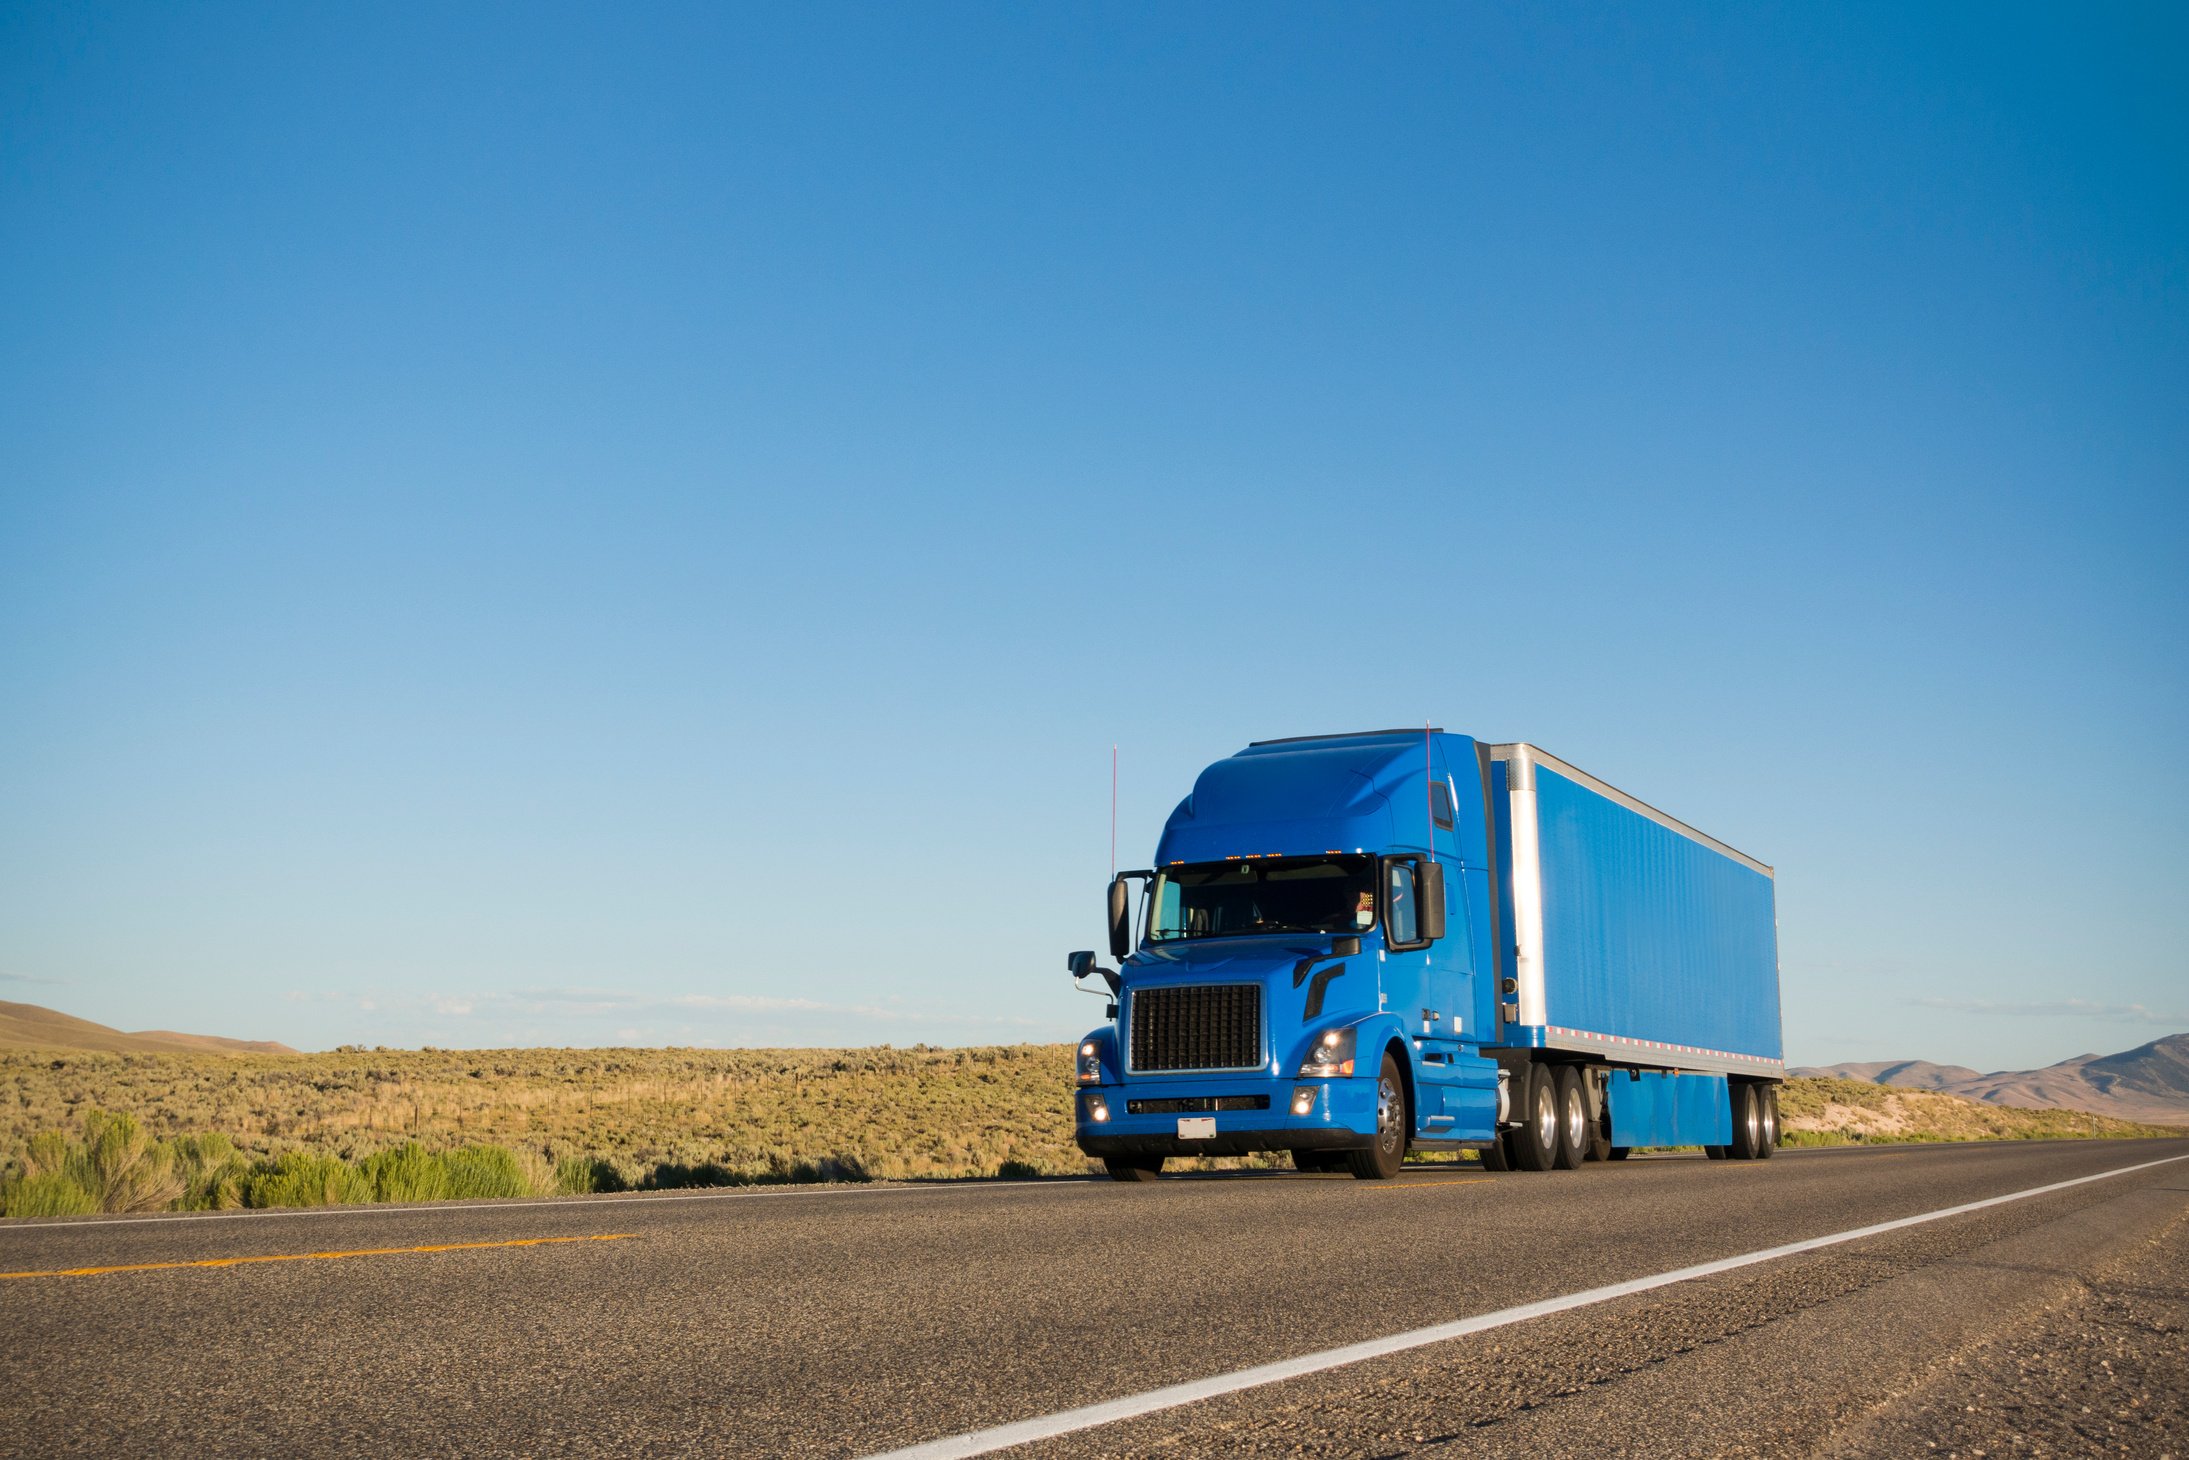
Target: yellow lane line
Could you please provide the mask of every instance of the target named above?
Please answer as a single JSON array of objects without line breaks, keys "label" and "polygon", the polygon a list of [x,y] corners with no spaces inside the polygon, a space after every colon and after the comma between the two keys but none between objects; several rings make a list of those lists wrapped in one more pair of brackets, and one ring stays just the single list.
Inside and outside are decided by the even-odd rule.
[{"label": "yellow lane line", "polygon": [[221,1268],[246,1264],[316,1260],[534,1246],[579,1242],[623,1240],[636,1234],[620,1233],[365,1249],[247,1256],[49,1270],[0,1272],[0,1280],[57,1277],[78,1277],[117,1273],[189,1268]]},{"label": "yellow lane line", "polygon": [[1389,1185],[1372,1185],[1368,1189],[1378,1191],[1387,1191],[1410,1190],[1473,1184],[1489,1184],[1494,1178],[1486,1177],[1456,1179],[1438,1179],[1396,1183]]}]

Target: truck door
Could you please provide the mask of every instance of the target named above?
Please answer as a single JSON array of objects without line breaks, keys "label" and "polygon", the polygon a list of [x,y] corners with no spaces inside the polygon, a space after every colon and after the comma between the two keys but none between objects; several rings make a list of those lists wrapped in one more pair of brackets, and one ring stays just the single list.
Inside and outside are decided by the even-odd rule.
[{"label": "truck door", "polygon": [[1381,872],[1385,943],[1382,975],[1387,1009],[1401,1017],[1411,1035],[1416,1091],[1415,1134],[1429,1139],[1451,1134],[1456,1123],[1465,1124],[1463,1108],[1480,1102],[1462,1097],[1460,1087],[1479,1085],[1472,1059],[1463,1058],[1462,1045],[1480,1042],[1481,1033],[1468,1027],[1472,1009],[1473,983],[1465,897],[1457,867],[1446,866],[1443,878],[1446,912],[1444,936],[1431,942],[1423,938],[1420,907],[1423,886],[1422,857],[1387,857]]}]

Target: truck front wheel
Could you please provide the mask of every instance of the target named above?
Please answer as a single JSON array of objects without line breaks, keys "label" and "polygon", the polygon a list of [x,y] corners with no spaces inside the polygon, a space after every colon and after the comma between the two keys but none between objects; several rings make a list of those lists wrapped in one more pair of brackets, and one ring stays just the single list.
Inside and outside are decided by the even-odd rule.
[{"label": "truck front wheel", "polygon": [[1411,1123],[1403,1084],[1396,1064],[1388,1050],[1382,1060],[1377,1083],[1377,1125],[1374,1144],[1366,1150],[1346,1152],[1347,1167],[1356,1178],[1366,1180],[1387,1180],[1396,1176],[1402,1168]]}]

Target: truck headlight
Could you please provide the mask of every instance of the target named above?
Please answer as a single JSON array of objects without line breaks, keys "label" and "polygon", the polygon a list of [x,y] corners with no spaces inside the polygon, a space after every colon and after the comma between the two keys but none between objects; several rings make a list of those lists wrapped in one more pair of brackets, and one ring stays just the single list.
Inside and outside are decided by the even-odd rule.
[{"label": "truck headlight", "polygon": [[1326,1031],[1318,1037],[1298,1070],[1298,1078],[1327,1078],[1351,1076],[1354,1072],[1356,1053],[1356,1030],[1351,1027]]},{"label": "truck headlight", "polygon": [[1095,1040],[1086,1040],[1079,1045],[1077,1055],[1077,1079],[1080,1084],[1099,1083],[1101,1074],[1099,1050]]},{"label": "truck headlight", "polygon": [[1109,1117],[1109,1112],[1106,1102],[1099,1096],[1090,1095],[1087,1099],[1087,1108],[1089,1119],[1096,1123],[1106,1123]]}]

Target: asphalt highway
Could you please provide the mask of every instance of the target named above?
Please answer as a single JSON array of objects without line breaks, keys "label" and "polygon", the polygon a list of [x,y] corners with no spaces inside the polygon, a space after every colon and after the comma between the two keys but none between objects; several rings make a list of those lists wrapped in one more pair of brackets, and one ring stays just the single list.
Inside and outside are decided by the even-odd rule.
[{"label": "asphalt highway", "polygon": [[2189,1385],[2179,1319],[2189,1316],[2189,1159],[2189,1141],[1996,1144],[1784,1152],[1760,1164],[1659,1156],[1547,1175],[1422,1166],[1387,1185],[1302,1175],[747,1190],[436,1207],[0,1225],[0,1454],[725,1455],[868,1456],[2106,1171],[2143,1169],[1034,1441],[1012,1455],[1885,1454],[1956,1425],[1967,1454],[2054,1419],[2048,1453],[2188,1454],[2178,1428]]}]

